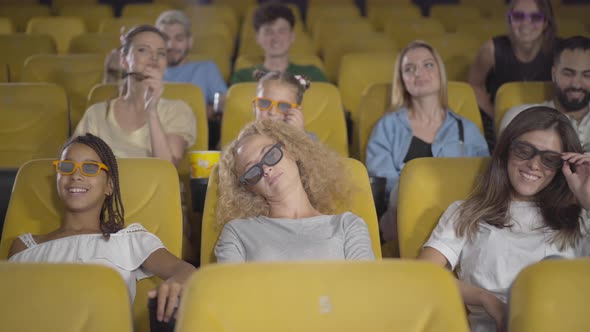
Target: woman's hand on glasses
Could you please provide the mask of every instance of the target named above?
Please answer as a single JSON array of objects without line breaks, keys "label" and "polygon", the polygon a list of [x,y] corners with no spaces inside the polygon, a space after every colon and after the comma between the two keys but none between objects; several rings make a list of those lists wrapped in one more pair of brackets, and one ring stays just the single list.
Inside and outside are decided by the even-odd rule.
[{"label": "woman's hand on glasses", "polygon": [[144,106],[147,111],[151,111],[155,112],[160,99],[162,96],[164,88],[163,82],[161,78],[161,74],[155,69],[150,67],[147,67],[144,72],[145,78],[141,83],[146,87],[144,98]]},{"label": "woman's hand on glasses", "polygon": [[[578,200],[578,201],[585,210],[590,211],[590,154],[568,153],[563,153],[562,158],[565,161],[562,170],[570,189]],[[575,165],[574,172],[572,169],[571,165]]]},{"label": "woman's hand on glasses", "polygon": [[305,130],[304,123],[304,117],[302,111],[298,108],[291,108],[285,115],[285,120],[284,120],[286,123],[295,127],[302,130]]}]

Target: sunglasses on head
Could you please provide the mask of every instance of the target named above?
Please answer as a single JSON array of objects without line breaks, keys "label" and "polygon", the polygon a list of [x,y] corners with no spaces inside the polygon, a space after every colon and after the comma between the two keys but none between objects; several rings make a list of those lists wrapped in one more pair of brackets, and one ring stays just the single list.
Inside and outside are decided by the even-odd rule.
[{"label": "sunglasses on head", "polygon": [[244,185],[251,186],[257,184],[264,175],[264,171],[262,166],[273,166],[280,162],[283,156],[283,152],[280,146],[282,144],[278,143],[273,146],[267,151],[259,162],[248,169],[239,179],[240,183]]},{"label": "sunglasses on head", "polygon": [[80,169],[81,174],[85,176],[92,177],[98,176],[101,170],[102,169],[108,172],[109,170],[105,164],[97,162],[85,162],[79,163],[74,161],[68,160],[57,160],[52,163],[56,167],[56,172],[63,175],[70,175],[75,173],[77,169]]},{"label": "sunglasses on head", "polygon": [[543,13],[541,12],[526,13],[521,11],[511,11],[507,14],[511,22],[522,22],[526,19],[529,18],[532,23],[539,23],[544,21],[545,17]]},{"label": "sunglasses on head", "polygon": [[513,155],[517,158],[521,160],[529,160],[533,158],[537,155],[539,155],[542,163],[545,167],[555,170],[560,169],[563,165],[563,160],[560,153],[553,151],[542,151],[538,150],[535,146],[529,143],[522,141],[514,141],[511,145],[510,149]]},{"label": "sunglasses on head", "polygon": [[267,98],[259,97],[255,97],[253,100],[254,105],[261,111],[270,111],[274,106],[283,113],[287,113],[291,109],[299,107],[299,105],[297,104],[285,101],[277,101]]}]

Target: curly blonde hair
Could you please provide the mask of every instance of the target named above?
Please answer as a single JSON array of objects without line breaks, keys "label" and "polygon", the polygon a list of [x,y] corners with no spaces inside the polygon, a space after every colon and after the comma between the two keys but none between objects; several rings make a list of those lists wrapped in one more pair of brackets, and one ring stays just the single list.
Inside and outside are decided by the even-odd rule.
[{"label": "curly blonde hair", "polygon": [[217,169],[219,182],[216,215],[217,223],[221,226],[234,219],[244,219],[259,216],[268,216],[270,212],[270,206],[264,198],[252,192],[240,184],[236,160],[238,148],[242,146],[246,138],[257,135],[263,135],[271,138],[277,142],[296,162],[303,187],[312,206],[323,214],[335,214],[336,202],[348,204],[352,190],[349,180],[345,178],[348,174],[342,157],[322,144],[311,139],[305,132],[283,122],[266,119],[253,122],[244,127],[236,140],[226,147],[222,153]]}]

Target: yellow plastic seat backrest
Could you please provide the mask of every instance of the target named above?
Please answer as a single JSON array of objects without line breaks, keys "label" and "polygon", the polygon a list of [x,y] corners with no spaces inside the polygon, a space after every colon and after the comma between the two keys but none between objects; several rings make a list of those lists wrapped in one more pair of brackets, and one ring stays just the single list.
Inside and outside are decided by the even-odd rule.
[{"label": "yellow plastic seat backrest", "polygon": [[494,116],[496,132],[498,133],[502,119],[508,110],[509,110],[513,107],[525,104],[534,104],[553,99],[553,87],[551,82],[510,82],[502,85],[497,91],[495,101],[495,114]]},{"label": "yellow plastic seat backrest", "polygon": [[59,13],[61,9],[65,7],[74,5],[85,6],[91,6],[98,5],[100,1],[101,0],[52,0],[52,10],[55,12]]},{"label": "yellow plastic seat backrest", "polygon": [[588,22],[588,14],[590,9],[588,4],[581,4],[577,5],[571,4],[559,6],[555,9],[556,17],[561,18],[565,18],[568,20],[574,20],[582,22]]},{"label": "yellow plastic seat backrest", "polygon": [[84,21],[88,31],[94,33],[98,31],[99,27],[101,21],[106,18],[110,18],[114,17],[112,6],[105,4],[82,5],[78,4],[71,4],[69,5],[65,5],[58,10],[59,16],[76,16],[82,18]]},{"label": "yellow plastic seat backrest", "polygon": [[210,5],[219,5],[231,7],[236,13],[240,19],[244,19],[247,11],[249,7],[256,5],[258,1],[256,0],[213,0]]},{"label": "yellow plastic seat backrest", "polygon": [[[110,268],[98,265],[56,264],[28,264],[0,262],[0,292],[5,300],[0,305],[0,320],[5,331],[65,331],[72,332],[79,331],[98,332],[103,331],[132,332],[132,324],[127,287],[118,273]],[[35,318],[30,317],[34,313]]]},{"label": "yellow plastic seat backrest", "polygon": [[482,44],[493,37],[498,35],[507,34],[507,24],[504,18],[502,19],[490,19],[482,20],[475,22],[468,21],[464,22],[458,22],[456,27],[457,33],[464,34],[468,34],[476,38]]},{"label": "yellow plastic seat backrest", "polygon": [[[348,148],[345,119],[339,91],[333,84],[317,82],[311,85],[310,89],[305,92],[302,105],[302,111],[304,115],[306,131],[314,134],[323,143],[343,156],[348,156]],[[227,93],[226,102],[221,128],[221,147],[223,148],[236,138],[243,127],[248,123],[256,119],[253,109],[252,100],[255,96],[257,83],[249,82],[232,85]]]},{"label": "yellow plastic seat backrest", "polygon": [[399,19],[418,18],[422,18],[421,9],[413,4],[396,4],[394,7],[389,4],[377,4],[370,7],[367,3],[367,16],[377,31],[383,31],[386,22],[395,21]]},{"label": "yellow plastic seat backrest", "polygon": [[71,17],[62,16],[58,17],[35,17],[31,19],[27,25],[27,34],[49,34],[55,39],[58,53],[63,54],[67,53],[71,39],[76,36],[87,32],[87,30],[83,20],[78,17]]},{"label": "yellow plastic seat backrest", "polygon": [[223,51],[227,55],[228,59],[233,54],[234,48],[234,43],[233,39],[227,37],[222,34],[218,33],[202,33],[198,34],[193,34],[193,45],[190,52],[195,53],[207,53],[209,49],[214,48],[219,50],[219,52]]},{"label": "yellow plastic seat backrest", "polygon": [[0,5],[0,17],[6,17],[10,18],[18,32],[23,32],[26,30],[27,24],[31,18],[40,16],[42,17],[52,15],[49,7],[45,5],[40,5],[37,0],[35,4],[23,4],[19,2],[19,4],[5,5],[4,4]]},{"label": "yellow plastic seat backrest", "polygon": [[[576,21],[572,19],[567,20],[563,19],[558,22],[558,36],[565,38],[570,37],[578,35],[583,35],[587,37],[590,35],[590,27],[586,26],[587,21]],[[590,6],[588,6],[587,13],[590,13]]]},{"label": "yellow plastic seat backrest", "polygon": [[10,52],[0,52],[0,64],[4,64],[8,65],[9,73],[9,80],[12,82],[20,82],[21,76],[22,68],[27,58],[36,54],[54,54],[57,52],[55,43],[52,37],[48,35],[28,35],[20,33],[9,35],[0,35],[0,49],[10,50]]},{"label": "yellow plastic seat backrest", "polygon": [[120,35],[120,31],[122,27],[125,27],[125,32],[129,31],[132,27],[145,24],[153,25],[156,20],[152,21],[148,18],[144,17],[115,17],[111,18],[105,18],[100,21],[98,31],[100,33],[114,34],[118,38]]},{"label": "yellow plastic seat backrest", "polygon": [[0,64],[0,83],[7,83],[9,80],[9,72],[8,65],[6,64]]},{"label": "yellow plastic seat backrest", "polygon": [[339,73],[343,56],[353,53],[365,53],[369,52],[382,53],[394,53],[398,51],[397,45],[393,40],[380,33],[373,32],[366,34],[355,35],[353,39],[345,35],[341,35],[330,40],[324,43],[322,50],[324,61],[326,65],[326,72],[328,79],[332,82],[337,82],[339,78]]},{"label": "yellow plastic seat backrest", "polygon": [[11,34],[15,32],[15,28],[13,24],[11,19],[7,17],[0,17],[0,35],[9,34]]},{"label": "yellow plastic seat backrest", "polygon": [[360,17],[360,13],[358,8],[351,2],[347,4],[340,2],[337,4],[327,4],[323,5],[319,4],[317,6],[310,4],[307,9],[306,26],[309,31],[313,33],[313,29],[315,26],[316,22],[327,19],[331,18],[350,19],[354,19]]},{"label": "yellow plastic seat backrest", "polygon": [[546,260],[529,266],[522,270],[515,280],[511,289],[509,320],[509,330],[514,332],[533,331],[543,332],[554,331],[586,331],[590,325],[590,316],[585,309],[590,293],[590,286],[587,281],[587,277],[590,273],[590,258],[571,260]]},{"label": "yellow plastic seat backrest", "polygon": [[433,18],[407,18],[386,22],[385,21],[384,29],[384,33],[395,41],[399,45],[400,49],[406,46],[410,42],[417,39],[422,40],[432,36],[436,36],[446,34],[444,27],[441,22]]},{"label": "yellow plastic seat backrest", "polygon": [[402,170],[400,178],[398,212],[397,216],[400,252],[401,258],[413,259],[417,257],[423,245],[428,239],[432,231],[437,224],[440,217],[452,202],[466,199],[471,192],[478,178],[484,171],[489,162],[489,158],[420,158],[408,162]]},{"label": "yellow plastic seat backrest", "polygon": [[73,130],[86,109],[86,102],[88,94],[93,86],[101,82],[103,77],[104,65],[104,54],[70,54],[68,55],[37,55],[29,57],[25,63],[22,74],[21,80],[24,82],[46,82],[59,84],[64,88],[68,96],[70,115],[70,124]]},{"label": "yellow plastic seat backrest", "polygon": [[[177,257],[181,257],[182,235],[182,217],[178,176],[176,169],[169,161],[153,158],[137,158],[133,159],[118,159],[120,187],[125,211],[125,224],[140,223],[149,231],[158,236],[169,251]],[[6,258],[10,245],[17,236],[24,233],[43,234],[57,229],[61,223],[62,213],[61,203],[57,195],[55,170],[51,163],[58,156],[58,151],[53,159],[34,160],[26,163],[19,169],[6,215],[0,248],[0,259]],[[155,276],[138,281],[134,309],[134,316],[136,331],[149,331],[149,320],[147,306],[147,292],[155,287],[159,280]]]},{"label": "yellow plastic seat backrest", "polygon": [[118,36],[112,34],[90,33],[86,33],[72,38],[69,47],[69,54],[88,53],[93,53],[106,55],[114,49],[120,47],[121,43]]},{"label": "yellow plastic seat backrest", "polygon": [[[361,161],[364,161],[366,157],[366,147],[374,126],[389,108],[391,104],[391,83],[379,83],[373,85],[366,89],[362,96],[359,110],[358,133],[358,139],[360,150]],[[471,87],[465,82],[456,82],[450,81],[448,84],[448,100],[450,109],[474,123],[480,130],[483,135],[483,127],[474,93]]]},{"label": "yellow plastic seat backrest", "polygon": [[30,159],[39,158],[48,158],[56,156],[60,148],[68,136],[67,98],[64,90],[59,85],[42,83],[5,83],[0,85],[0,167],[11,168],[17,168]]},{"label": "yellow plastic seat backrest", "polygon": [[265,332],[286,330],[315,332],[324,331],[370,331],[375,332],[396,331],[444,331],[467,332],[468,328],[462,303],[452,274],[442,268],[425,262],[392,260],[373,262],[301,262],[234,264],[224,264],[207,266],[199,270],[191,279],[183,296],[177,328],[177,332],[198,331],[222,332],[227,331],[241,332],[252,331]]},{"label": "yellow plastic seat backrest", "polygon": [[452,33],[450,34],[445,34],[424,38],[440,55],[444,62],[448,80],[463,81],[467,81],[469,71],[482,42],[476,37],[470,34],[458,33]]},{"label": "yellow plastic seat backrest", "polygon": [[321,48],[327,41],[332,39],[336,36],[340,35],[346,32],[345,35],[350,38],[354,38],[356,35],[376,32],[368,19],[359,17],[359,18],[350,19],[342,18],[333,18],[318,20],[315,24],[312,36],[315,43],[316,48]]},{"label": "yellow plastic seat backrest", "polygon": [[[344,162],[350,173],[350,180],[353,186],[356,190],[351,198],[349,207],[338,203],[338,213],[349,211],[354,213],[360,217],[367,223],[372,243],[373,252],[378,259],[382,258],[381,251],[380,238],[378,224],[367,171],[363,164],[356,159],[346,158]],[[209,179],[205,202],[202,224],[201,237],[201,265],[210,264],[216,262],[214,252],[214,248],[222,229],[216,222],[215,212],[217,207],[218,195],[218,170],[216,166],[213,170]]]},{"label": "yellow plastic seat backrest", "polygon": [[431,7],[430,12],[430,17],[437,19],[445,26],[445,30],[449,32],[455,32],[456,28],[457,22],[461,22],[470,21],[474,22],[479,21],[482,19],[480,10],[477,8],[469,6],[455,5],[436,5]]},{"label": "yellow plastic seat backrest", "polygon": [[152,22],[151,24],[154,25],[159,15],[164,12],[173,8],[165,4],[145,3],[129,3],[124,6],[122,12],[121,17],[125,18],[129,17],[133,17],[144,18]]},{"label": "yellow plastic seat backrest", "polygon": [[239,22],[238,17],[234,9],[228,6],[220,5],[208,4],[206,5],[191,5],[184,8],[184,11],[194,24],[198,22],[204,22],[208,24],[215,23],[222,23],[227,26],[232,36],[236,36],[239,29]]}]

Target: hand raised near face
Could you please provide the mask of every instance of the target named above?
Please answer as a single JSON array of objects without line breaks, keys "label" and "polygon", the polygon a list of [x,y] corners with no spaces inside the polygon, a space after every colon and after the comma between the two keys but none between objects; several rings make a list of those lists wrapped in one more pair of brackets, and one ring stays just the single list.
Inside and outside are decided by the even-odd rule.
[{"label": "hand raised near face", "polygon": [[[564,160],[564,164],[562,168],[562,171],[566,179],[570,189],[584,209],[590,210],[590,155],[586,154],[572,153],[563,153],[562,158]],[[573,167],[576,171],[571,171]]]}]

